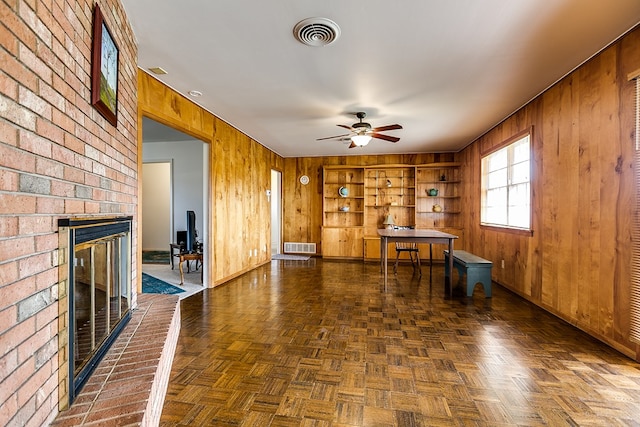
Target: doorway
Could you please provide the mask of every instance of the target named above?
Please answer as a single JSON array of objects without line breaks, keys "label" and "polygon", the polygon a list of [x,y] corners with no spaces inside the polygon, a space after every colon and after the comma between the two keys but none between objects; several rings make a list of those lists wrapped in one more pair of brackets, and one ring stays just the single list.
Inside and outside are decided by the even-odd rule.
[{"label": "doorway", "polygon": [[142,215],[142,252],[157,252],[166,251],[171,238],[173,210],[172,201],[172,165],[171,161],[146,163],[143,164],[142,191],[144,195]]},{"label": "doorway", "polygon": [[281,253],[282,244],[281,240],[282,232],[282,205],[281,201],[282,199],[281,195],[282,185],[282,173],[279,171],[271,169],[271,192],[270,196],[271,210],[271,255],[277,255]]},{"label": "doorway", "polygon": [[[163,252],[155,259],[150,260],[143,256],[143,271],[170,284],[180,283],[182,279],[179,274],[178,264],[171,265],[171,253],[170,244],[179,243],[178,233],[187,231],[187,211],[195,212],[195,230],[197,241],[202,244],[203,262],[202,271],[184,277],[185,282],[207,287],[208,272],[210,268],[207,261],[209,250],[209,220],[210,210],[207,202],[209,195],[209,145],[203,141],[144,116],[142,123],[142,177],[143,185],[141,197],[142,226],[141,247],[145,250],[150,246],[162,248]],[[154,170],[168,164],[168,172],[161,176]],[[154,199],[165,197],[161,206],[154,203]],[[148,188],[144,182],[149,182]]]}]

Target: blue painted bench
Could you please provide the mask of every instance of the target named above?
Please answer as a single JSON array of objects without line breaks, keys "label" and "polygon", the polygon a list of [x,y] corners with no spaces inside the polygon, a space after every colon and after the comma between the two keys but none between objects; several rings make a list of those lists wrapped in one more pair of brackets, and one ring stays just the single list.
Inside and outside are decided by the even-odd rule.
[{"label": "blue painted bench", "polygon": [[[466,272],[467,278],[467,296],[471,298],[476,284],[481,283],[484,288],[485,297],[492,297],[492,285],[491,276],[492,262],[484,259],[471,253],[461,250],[454,250],[453,263],[454,267],[458,270],[460,281]],[[449,274],[449,250],[444,250],[445,262],[445,281]]]}]

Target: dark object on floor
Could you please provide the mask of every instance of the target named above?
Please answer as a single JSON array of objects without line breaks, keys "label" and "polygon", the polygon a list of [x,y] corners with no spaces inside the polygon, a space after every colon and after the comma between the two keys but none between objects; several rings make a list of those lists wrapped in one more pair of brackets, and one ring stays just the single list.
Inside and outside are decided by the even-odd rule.
[{"label": "dark object on floor", "polygon": [[147,274],[142,272],[142,287],[143,293],[170,294],[175,294],[179,293],[184,292],[184,290],[170,284]]},{"label": "dark object on floor", "polygon": [[170,264],[170,255],[169,251],[142,251],[142,264]]}]

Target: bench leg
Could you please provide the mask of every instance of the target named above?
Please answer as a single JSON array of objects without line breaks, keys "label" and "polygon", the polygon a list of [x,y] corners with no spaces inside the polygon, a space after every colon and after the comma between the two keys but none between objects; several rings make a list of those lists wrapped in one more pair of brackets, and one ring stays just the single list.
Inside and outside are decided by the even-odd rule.
[{"label": "bench leg", "polygon": [[462,284],[463,278],[464,276],[467,272],[465,267],[461,265],[457,264],[455,264],[455,259],[454,261],[454,265],[457,271],[458,271],[459,279],[457,285],[457,286],[461,286]]},{"label": "bench leg", "polygon": [[477,283],[481,283],[483,286],[486,299],[492,297],[491,282],[491,274],[490,269],[472,269],[467,269],[467,296],[470,297],[473,295],[474,288]]}]

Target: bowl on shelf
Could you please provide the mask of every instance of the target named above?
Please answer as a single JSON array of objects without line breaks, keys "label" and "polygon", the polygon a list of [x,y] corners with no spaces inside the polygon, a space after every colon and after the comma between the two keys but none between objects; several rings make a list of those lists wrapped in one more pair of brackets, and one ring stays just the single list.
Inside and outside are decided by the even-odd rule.
[{"label": "bowl on shelf", "polygon": [[349,191],[347,187],[341,186],[338,190],[339,195],[342,197],[347,197],[349,193]]},{"label": "bowl on shelf", "polygon": [[349,206],[343,206],[338,209],[343,212],[348,212],[350,208]]}]

